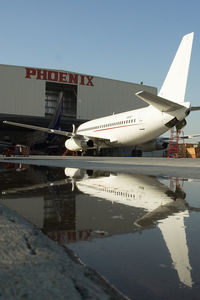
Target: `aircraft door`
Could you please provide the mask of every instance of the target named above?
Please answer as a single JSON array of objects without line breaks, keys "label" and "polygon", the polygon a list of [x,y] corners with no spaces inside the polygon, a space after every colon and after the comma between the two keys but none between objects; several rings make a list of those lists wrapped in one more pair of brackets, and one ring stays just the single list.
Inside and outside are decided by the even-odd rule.
[{"label": "aircraft door", "polygon": [[145,130],[144,121],[142,117],[140,115],[138,118],[139,130],[141,131]]}]

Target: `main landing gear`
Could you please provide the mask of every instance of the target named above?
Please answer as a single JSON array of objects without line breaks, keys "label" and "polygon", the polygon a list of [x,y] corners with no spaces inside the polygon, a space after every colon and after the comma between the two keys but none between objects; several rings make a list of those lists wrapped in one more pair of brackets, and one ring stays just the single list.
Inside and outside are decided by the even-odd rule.
[{"label": "main landing gear", "polygon": [[131,156],[134,157],[142,157],[142,150],[134,149],[133,149],[131,153]]}]

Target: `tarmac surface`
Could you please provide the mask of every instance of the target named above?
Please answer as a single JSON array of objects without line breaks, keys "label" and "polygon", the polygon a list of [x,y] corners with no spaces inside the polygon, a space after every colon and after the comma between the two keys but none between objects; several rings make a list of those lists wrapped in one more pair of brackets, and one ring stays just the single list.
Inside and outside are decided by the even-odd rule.
[{"label": "tarmac surface", "polygon": [[[0,229],[1,233],[0,262],[0,299],[83,299],[129,299],[121,294],[97,273],[81,263],[77,257],[68,249],[62,247],[47,237],[39,230],[16,213],[4,206],[0,204]],[[120,172],[160,176],[188,178],[200,178],[200,160],[196,159],[176,159],[154,158],[86,157],[66,157],[44,156],[14,157],[4,157],[0,156],[0,162],[8,162],[24,164],[30,164],[44,166],[78,168],[88,170],[98,170],[114,172]]]},{"label": "tarmac surface", "polygon": [[38,165],[42,166],[63,167],[78,168],[86,170],[97,170],[115,172],[121,172],[139,174],[145,174],[149,175],[160,176],[192,178],[200,178],[200,159],[184,158],[177,159],[165,158],[149,158],[143,157],[139,158],[127,157],[95,157],[69,156],[65,157],[57,156],[40,156],[18,157],[9,157],[9,158],[0,156],[0,162],[11,162],[16,163]]}]

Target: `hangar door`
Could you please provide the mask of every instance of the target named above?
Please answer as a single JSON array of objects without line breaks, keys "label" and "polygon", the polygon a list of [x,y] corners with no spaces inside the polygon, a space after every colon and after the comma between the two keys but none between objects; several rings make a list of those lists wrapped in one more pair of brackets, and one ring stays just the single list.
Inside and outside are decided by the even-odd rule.
[{"label": "hangar door", "polygon": [[63,99],[61,112],[61,116],[66,117],[72,117],[76,118],[77,108],[77,86],[75,85],[64,84],[51,82],[46,82],[45,101],[45,115],[53,115],[56,109],[59,100],[61,95],[63,95]]}]

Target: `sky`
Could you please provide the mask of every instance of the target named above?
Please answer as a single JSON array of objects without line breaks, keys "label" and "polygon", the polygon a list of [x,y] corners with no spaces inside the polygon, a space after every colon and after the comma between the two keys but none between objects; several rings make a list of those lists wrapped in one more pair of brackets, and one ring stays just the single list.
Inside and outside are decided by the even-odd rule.
[{"label": "sky", "polygon": [[[25,0],[0,0],[0,64],[39,67],[65,70],[130,82],[138,83],[142,81],[146,85],[154,86],[160,89],[167,73],[170,65],[182,38],[187,33],[194,32],[194,39],[186,95],[186,100],[191,102],[193,106],[200,106],[199,88],[200,84],[200,0],[185,1],[181,0],[122,0],[75,0],[71,1],[65,0],[37,0],[33,1]],[[188,124],[184,129],[184,134],[191,134],[200,133],[200,111],[191,113],[187,120]]]}]

